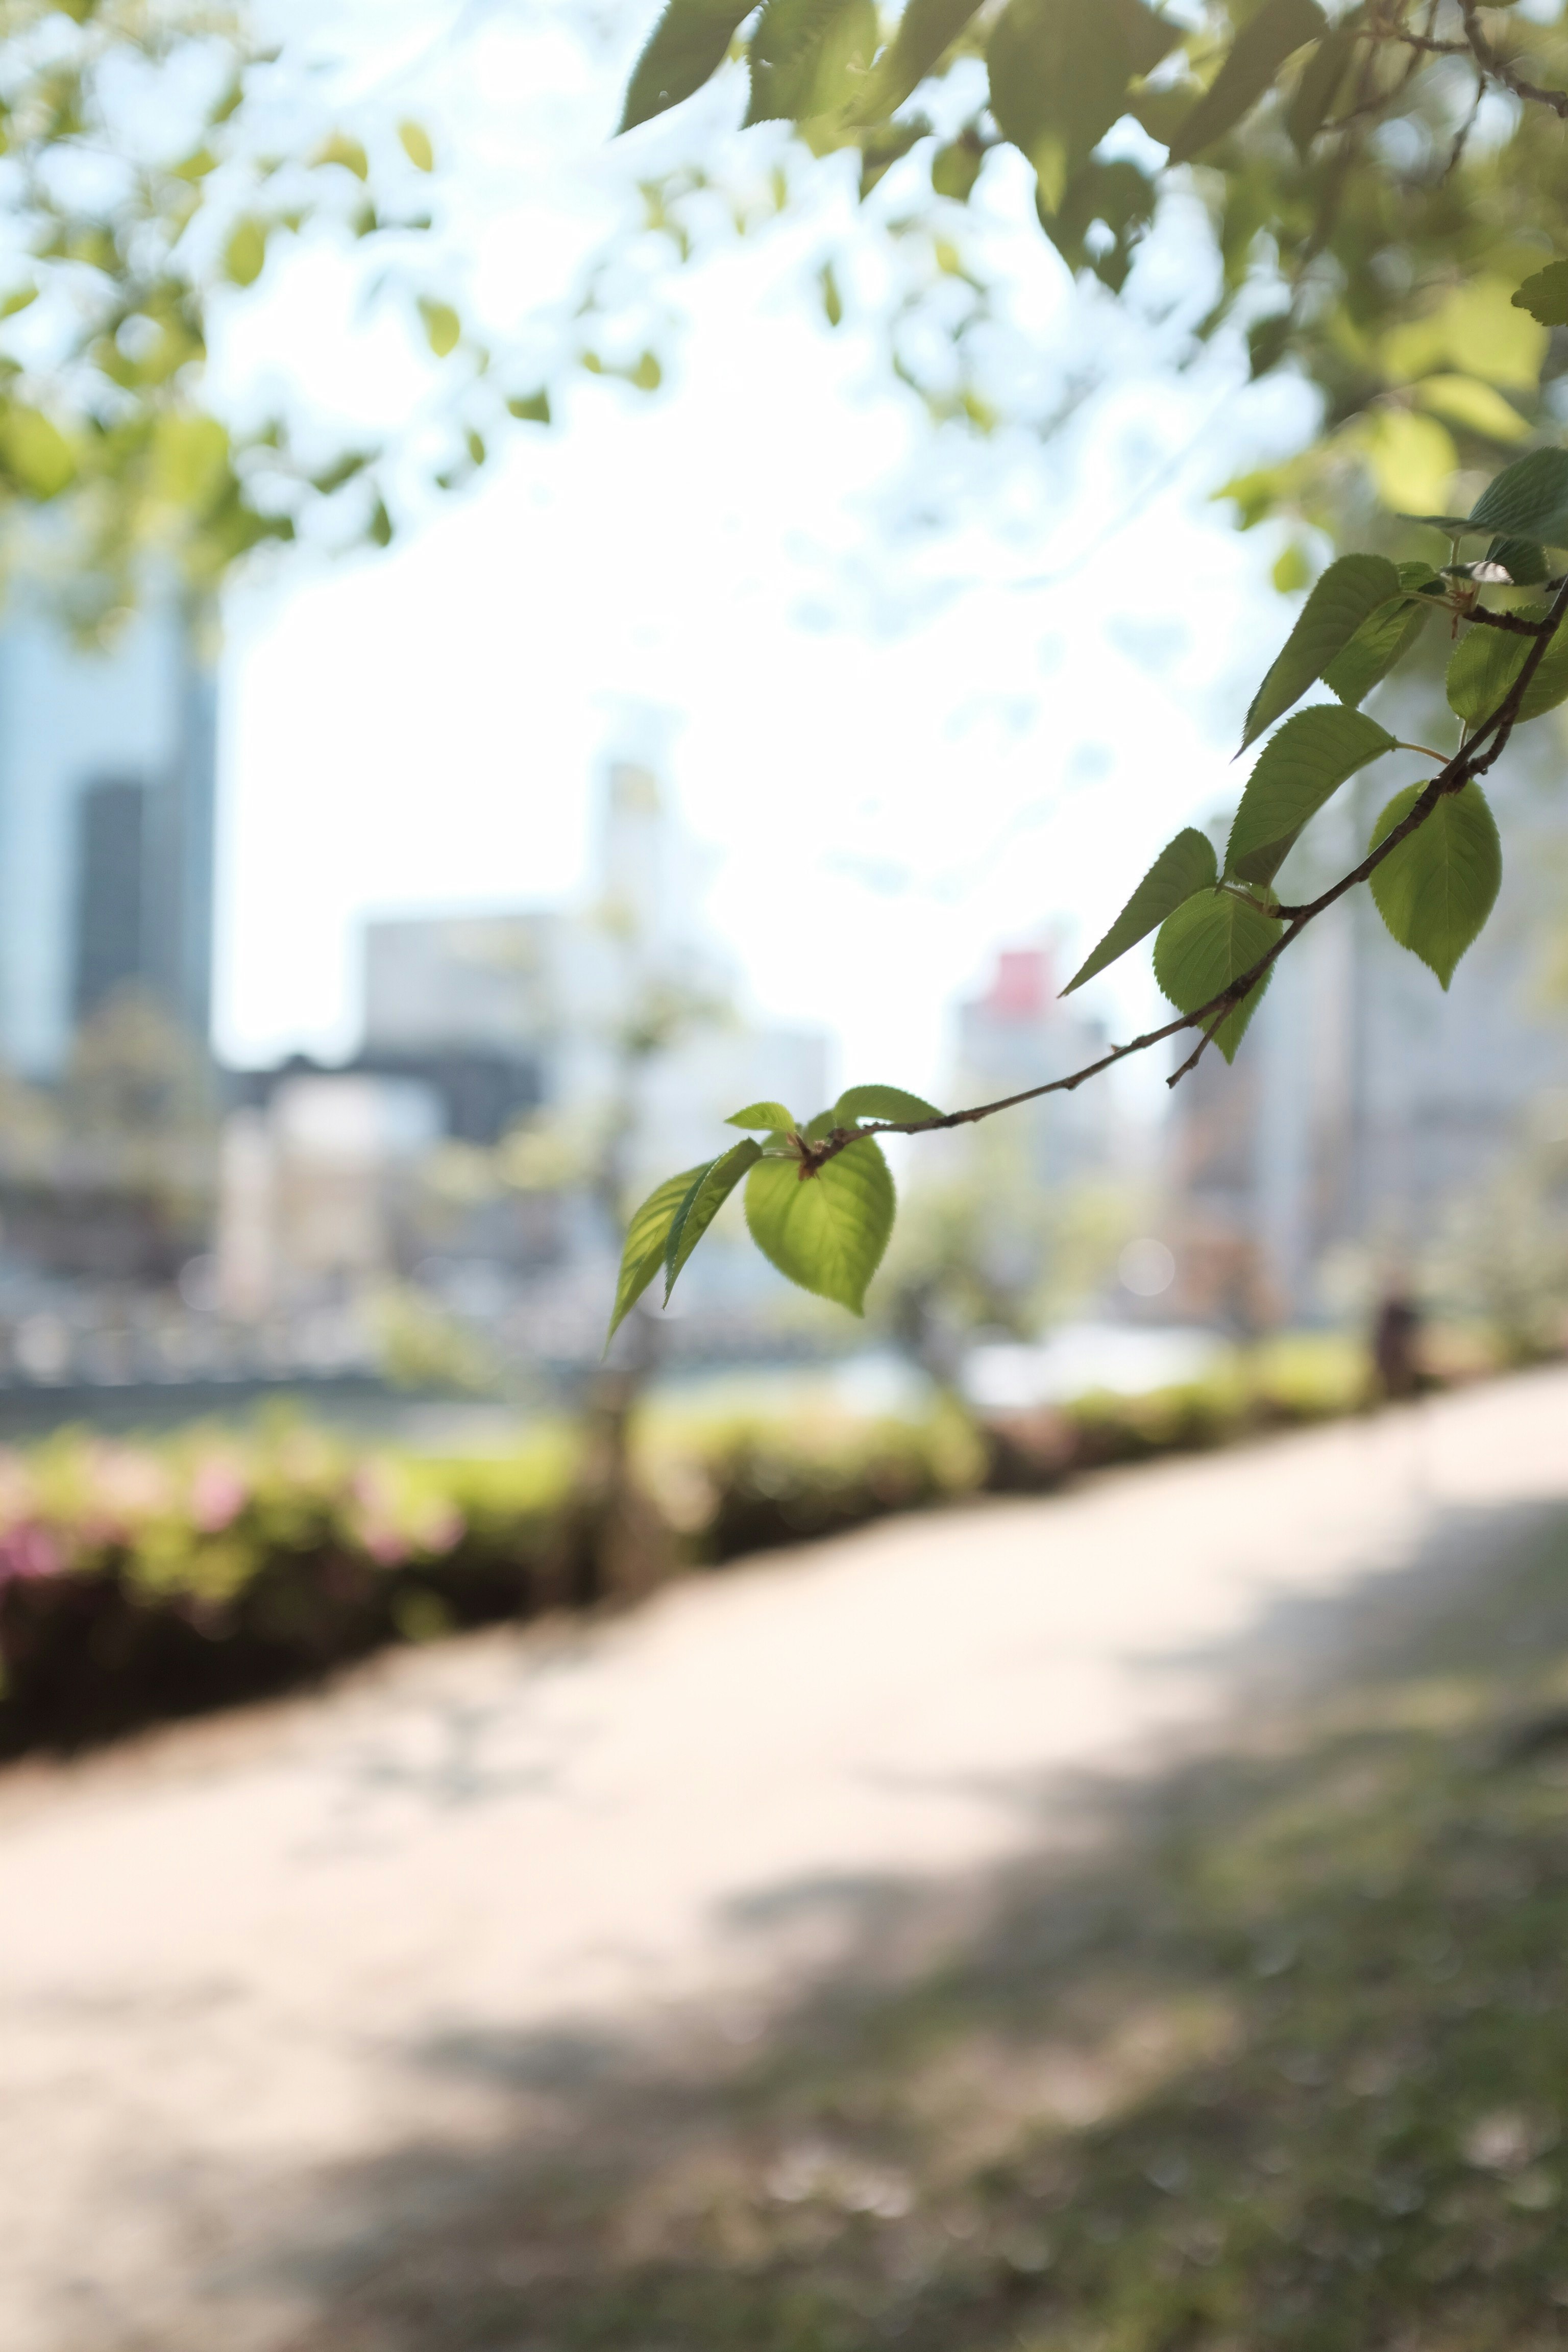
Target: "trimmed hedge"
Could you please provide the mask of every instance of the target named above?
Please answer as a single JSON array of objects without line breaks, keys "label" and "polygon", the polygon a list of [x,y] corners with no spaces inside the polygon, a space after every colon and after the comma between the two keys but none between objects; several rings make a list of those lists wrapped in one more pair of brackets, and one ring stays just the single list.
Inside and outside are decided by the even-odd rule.
[{"label": "trimmed hedge", "polygon": [[[387,1452],[362,1454],[310,1426],[273,1422],[247,1436],[204,1429],[164,1443],[125,1444],[72,1432],[26,1452],[0,1452],[0,1754],[85,1745],[157,1719],[233,1703],[299,1684],[383,1645],[562,1607],[568,1599],[560,1536],[577,1446],[566,1427],[534,1428],[506,1458],[437,1462]],[[856,1417],[825,1404],[783,1416],[686,1414],[657,1404],[643,1414],[636,1448],[640,1478],[670,1531],[677,1563],[698,1569],[982,1492],[1042,1492],[1082,1468],[1218,1444],[1251,1431],[1342,1412],[1363,1401],[1365,1376],[1355,1350],[1319,1343],[1257,1355],[1205,1381],[1137,1399],[1101,1397],[978,1426],[954,1404],[941,1402],[920,1420]]]}]

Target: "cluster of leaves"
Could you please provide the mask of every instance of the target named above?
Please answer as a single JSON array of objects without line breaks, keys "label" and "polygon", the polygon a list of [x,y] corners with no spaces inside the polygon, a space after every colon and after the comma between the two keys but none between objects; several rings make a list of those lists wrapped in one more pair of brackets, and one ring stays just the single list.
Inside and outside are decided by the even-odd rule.
[{"label": "cluster of leaves", "polygon": [[[257,41],[243,6],[195,0],[0,0],[0,194],[9,229],[0,273],[0,501],[7,511],[6,557],[54,572],[79,621],[90,627],[132,597],[149,552],[201,595],[257,545],[291,538],[304,512],[330,504],[337,538],[385,543],[392,534],[380,450],[331,445],[279,415],[235,431],[213,409],[203,384],[213,306],[258,285],[275,250],[310,226],[378,246],[387,264],[383,287],[438,359],[466,352],[472,389],[485,377],[489,355],[466,336],[458,312],[413,258],[432,218],[423,199],[437,156],[418,121],[386,122],[366,140],[319,121],[280,53]],[[488,410],[548,422],[547,395],[486,385]],[[475,422],[458,417],[449,484],[484,460],[484,440]],[[40,508],[50,517],[41,533],[17,528]]]},{"label": "cluster of leaves", "polygon": [[744,1139],[708,1162],[666,1180],[637,1210],[628,1230],[610,1328],[611,1335],[662,1270],[666,1304],[682,1269],[729,1196],[744,1179],[747,1228],[763,1255],[791,1280],[861,1315],[867,1290],[892,1232],[896,1203],[892,1174],[874,1137],[879,1126],[910,1131],[948,1123],[933,1106],[899,1087],[873,1085],[850,1087],[830,1109],[804,1123],[777,1101],[756,1102],[732,1115],[727,1124],[749,1131]]},{"label": "cluster of leaves", "polygon": [[[1407,517],[1412,525],[1449,536],[1449,561],[1442,566],[1359,552],[1339,558],[1319,580],[1247,712],[1241,750],[1266,736],[1237,808],[1222,860],[1207,835],[1185,827],[1163,849],[1111,926],[1067,985],[1070,993],[1153,934],[1153,976],[1177,1017],[1077,1071],[1015,1096],[947,1115],[893,1087],[857,1087],[804,1127],[778,1102],[752,1104],[728,1123],[752,1131],[719,1158],[667,1180],[637,1212],[626,1240],[611,1332],[663,1269],[666,1297],[728,1196],[744,1178],[747,1226],[763,1253],[795,1283],[859,1312],[894,1223],[895,1192],[876,1134],[954,1128],[1079,1084],[1125,1056],[1194,1027],[1201,1034],[1178,1079],[1212,1043],[1231,1061],[1284,950],[1309,923],[1363,882],[1394,938],[1429,966],[1444,989],[1489,917],[1502,878],[1499,833],[1480,783],[1517,728],[1568,700],[1568,579],[1551,579],[1548,549],[1568,548],[1568,452],[1543,447],[1502,469],[1466,516]],[[1306,905],[1281,904],[1275,878],[1306,827],[1353,775],[1400,750],[1437,761],[1437,773],[1395,790],[1377,817],[1362,861]],[[1447,698],[1460,725],[1460,743],[1450,758],[1401,741],[1359,707],[1416,644],[1435,610],[1443,613],[1458,640],[1447,670]],[[1320,682],[1335,698],[1296,708]],[[1485,551],[1462,561],[1464,543],[1480,538]]]},{"label": "cluster of leaves", "polygon": [[[812,153],[857,152],[863,198],[899,163],[898,201],[877,222],[890,247],[926,250],[931,265],[900,306],[928,310],[950,343],[946,364],[920,357],[944,339],[889,336],[891,361],[942,414],[990,424],[999,394],[983,368],[990,291],[963,225],[989,156],[1010,147],[1032,168],[1038,223],[1068,267],[1121,298],[1166,192],[1180,187],[1207,207],[1216,267],[1212,300],[1192,326],[1200,342],[1233,319],[1245,328],[1255,374],[1292,358],[1323,392],[1325,433],[1310,453],[1234,485],[1242,522],[1284,508],[1333,524],[1352,475],[1394,509],[1434,505],[1458,463],[1489,468],[1534,423],[1542,371],[1561,368],[1536,320],[1560,321],[1568,294],[1568,261],[1551,310],[1510,309],[1521,280],[1550,266],[1563,217],[1568,40],[1559,9],[1510,15],[1506,0],[1209,0],[1179,15],[1142,0],[910,0],[890,26],[868,0],[768,0],[758,16],[736,0],[669,0],[630,79],[621,127],[629,130],[678,105],[718,74],[750,82],[745,122],[785,119]],[[826,265],[823,295],[830,320],[842,316],[847,271]],[[665,183],[661,217],[681,218],[679,173]],[[1470,133],[1486,94],[1499,100],[1479,137]]]}]

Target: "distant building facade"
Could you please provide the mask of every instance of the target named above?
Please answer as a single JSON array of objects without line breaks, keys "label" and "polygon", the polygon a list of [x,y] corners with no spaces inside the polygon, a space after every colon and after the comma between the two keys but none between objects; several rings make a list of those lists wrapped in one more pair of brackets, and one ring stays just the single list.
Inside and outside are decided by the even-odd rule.
[{"label": "distant building facade", "polygon": [[[1568,1083],[1568,1011],[1554,1009],[1542,994],[1542,921],[1568,876],[1562,823],[1524,784],[1499,796],[1507,851],[1503,890],[1489,926],[1457,968],[1449,991],[1388,935],[1367,892],[1357,890],[1319,919],[1281,961],[1230,1068],[1211,1050],[1174,1091],[1170,1140],[1177,1281],[1168,1301],[1172,1310],[1247,1329],[1334,1316],[1345,1280],[1407,1279],[1455,1200],[1478,1187],[1519,1142],[1528,1106]],[[1347,796],[1337,846],[1350,864],[1376,812],[1376,795]]]},{"label": "distant building facade", "polygon": [[80,649],[48,618],[20,613],[0,625],[0,1059],[20,1074],[45,1081],[59,1076],[78,1027],[119,990],[144,991],[185,1034],[205,1045],[210,1020],[216,778],[215,682],[183,610],[170,599],[137,614],[107,651]]},{"label": "distant building facade", "polygon": [[[1034,945],[999,951],[984,992],[960,1003],[957,1013],[953,1083],[958,1104],[999,1099],[1068,1075],[1107,1049],[1105,1030],[1058,994],[1055,958],[1050,947]],[[1031,1175],[1042,1186],[1063,1185],[1104,1170],[1115,1157],[1113,1107],[1105,1090],[1089,1087],[1024,1107],[1015,1115],[1027,1129]]]},{"label": "distant building facade", "polygon": [[[230,1074],[218,1252],[220,1288],[232,1312],[261,1317],[331,1289],[407,1275],[468,1298],[488,1286],[498,1312],[529,1294],[520,1327],[536,1336],[548,1321],[564,1353],[597,1350],[620,1228],[605,1205],[609,1192],[637,1192],[722,1148],[727,1116],[760,1097],[782,1097],[806,1118],[831,1101],[825,1034],[747,1021],[733,1011],[734,974],[701,917],[700,858],[647,769],[617,761],[605,777],[597,870],[580,905],[372,919],[363,931],[363,1043],[349,1063],[331,1070],[297,1055],[275,1070]],[[444,1146],[495,1147],[521,1128],[537,1136],[565,1173],[510,1182]],[[684,1288],[693,1298],[725,1283],[721,1238]]]}]

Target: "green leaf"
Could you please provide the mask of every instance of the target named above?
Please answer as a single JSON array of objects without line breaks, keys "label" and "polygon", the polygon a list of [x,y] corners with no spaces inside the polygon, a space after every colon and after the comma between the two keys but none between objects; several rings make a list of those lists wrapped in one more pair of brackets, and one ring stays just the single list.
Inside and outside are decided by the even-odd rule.
[{"label": "green leaf", "polygon": [[1184,26],[1163,15],[1160,5],[1144,5],[1144,0],[1110,0],[1110,9],[1120,25],[1135,76],[1148,77],[1184,37]]},{"label": "green leaf", "polygon": [[867,1287],[884,1253],[894,1220],[896,1202],[892,1176],[878,1144],[870,1138],[846,1148],[808,1178],[792,1160],[763,1160],[753,1166],[746,1181],[745,1215],[752,1235],[765,1256],[793,1283],[862,1314]]},{"label": "green leaf", "polygon": [[[1473,782],[1440,799],[1427,819],[1393,851],[1371,877],[1372,895],[1393,938],[1427,963],[1447,992],[1457,962],[1481,930],[1495,901],[1501,880],[1501,851],[1496,824],[1480,787]],[[1411,812],[1425,787],[1414,784],[1394,796],[1378,817],[1370,845],[1375,848]]]},{"label": "green leaf", "polygon": [[933,192],[954,201],[966,203],[978,177],[984,159],[983,150],[972,141],[961,138],[940,148],[931,159],[931,176]]},{"label": "green leaf", "polygon": [[1127,89],[1134,69],[1130,46],[1119,14],[1101,0],[1012,0],[992,29],[987,49],[991,110],[1003,133],[1028,157],[1038,175],[1041,205],[1047,214],[1059,210],[1070,178],[1124,110]]},{"label": "green leaf", "polygon": [[0,457],[17,486],[29,496],[44,502],[61,493],[76,477],[77,461],[69,443],[56,425],[40,411],[23,405],[7,405],[0,409]]},{"label": "green leaf", "polygon": [[362,143],[342,132],[334,132],[317,150],[311,159],[314,165],[339,164],[363,182],[368,178],[368,158]]},{"label": "green leaf", "polygon": [[417,121],[405,119],[397,125],[398,138],[410,162],[422,173],[433,172],[435,160],[432,143],[426,131]]},{"label": "green leaf", "polygon": [[458,312],[448,304],[426,297],[419,297],[418,307],[431,352],[439,359],[449,355],[460,341],[461,324]]},{"label": "green leaf", "polygon": [[1419,405],[1445,418],[1449,423],[1499,443],[1519,442],[1530,437],[1531,427],[1524,417],[1494,386],[1473,376],[1452,373],[1429,376],[1413,386],[1413,395]]},{"label": "green leaf", "polygon": [[[1162,926],[1154,948],[1154,973],[1163,992],[1182,1013],[1196,1012],[1254,965],[1281,934],[1283,925],[1228,890],[1201,890],[1174,911]],[[1272,967],[1241,1003],[1226,1015],[1214,1040],[1229,1063],[1272,975]]]},{"label": "green leaf", "polygon": [[763,1100],[749,1106],[728,1118],[725,1123],[740,1128],[772,1132],[788,1132],[795,1130],[796,1123],[793,1114],[779,1102]]},{"label": "green leaf", "polygon": [[876,51],[879,27],[874,0],[766,0],[748,47],[752,92],[744,122],[749,125],[770,120],[806,121],[840,110],[860,96]]},{"label": "green leaf", "polygon": [[232,283],[247,288],[260,276],[266,259],[267,230],[264,224],[253,218],[246,218],[238,222],[231,232],[225,248],[223,264],[225,274]]},{"label": "green leaf", "polygon": [[548,390],[542,389],[529,395],[514,395],[507,400],[508,412],[516,419],[549,425],[552,420],[551,405]]},{"label": "green leaf", "polygon": [[[1530,639],[1482,625],[1471,625],[1450,658],[1446,677],[1446,690],[1450,708],[1471,728],[1490,718],[1502,703],[1531,652]],[[1558,629],[1521,698],[1517,719],[1521,723],[1533,719],[1568,699],[1568,628]],[[1546,607],[1531,605],[1521,608],[1518,618],[1537,621],[1546,618]]]},{"label": "green leaf", "polygon": [[1327,29],[1327,19],[1316,0],[1268,0],[1241,29],[1213,83],[1184,121],[1170,145],[1169,160],[1173,164],[1188,161],[1215,142],[1239,121],[1273,81],[1279,68],[1297,49]]},{"label": "green leaf", "polygon": [[1204,834],[1190,827],[1183,830],[1163,849],[1116,919],[1061,992],[1065,997],[1129,950],[1194,893],[1215,885],[1219,872],[1214,846]]},{"label": "green leaf", "polygon": [[1487,529],[1504,536],[1517,536],[1554,545],[1568,545],[1568,449],[1544,448],[1531,452],[1499,473],[1478,499],[1466,524],[1466,530]]},{"label": "green leaf", "polygon": [[676,105],[699,89],[724,61],[732,37],[755,0],[669,0],[637,63],[629,81],[617,130],[617,136]]},{"label": "green leaf", "polygon": [[900,19],[894,37],[879,60],[856,112],[857,122],[877,121],[898,108],[939,62],[942,55],[979,9],[980,0],[910,0]]},{"label": "green leaf", "polygon": [[668,1232],[664,1256],[666,1275],[665,1300],[667,1304],[680,1272],[736,1184],[762,1156],[762,1147],[750,1136],[700,1171],[679,1207]]},{"label": "green leaf", "polygon": [[230,445],[227,431],[219,420],[204,415],[168,411],[158,419],[151,441],[151,484],[157,498],[193,512],[204,509],[229,476]]},{"label": "green leaf", "polygon": [[663,1263],[672,1224],[695,1182],[717,1163],[711,1162],[686,1171],[663,1181],[640,1205],[630,1221],[623,1254],[613,1311],[606,1336],[606,1347],[627,1313],[647,1288]]},{"label": "green leaf", "polygon": [[1245,881],[1268,884],[1305,824],[1349,776],[1364,764],[1395,748],[1395,739],[1359,711],[1324,704],[1294,714],[1267,743],[1255,764],[1232,827],[1226,852],[1226,872]]},{"label": "green leaf", "polygon": [[1299,153],[1304,157],[1332,106],[1354,49],[1357,26],[1362,13],[1358,8],[1322,37],[1304,66],[1286,117],[1286,130]]},{"label": "green leaf", "polygon": [[373,459],[375,452],[347,450],[321,471],[310,477],[312,488],[322,496],[330,496],[359,475]]},{"label": "green leaf", "polygon": [[943,1115],[934,1106],[903,1089],[885,1085],[868,1084],[851,1087],[840,1096],[832,1114],[839,1125],[860,1119],[877,1119],[901,1123],[939,1118]]},{"label": "green leaf", "polygon": [[1552,263],[1525,279],[1511,298],[1512,305],[1525,310],[1541,324],[1549,328],[1568,325],[1568,260],[1561,259]]},{"label": "green leaf", "polygon": [[1247,713],[1241,749],[1245,749],[1320,678],[1372,613],[1400,592],[1399,572],[1385,557],[1354,553],[1331,563],[1313,589],[1285,645],[1260,686]]},{"label": "green leaf", "polygon": [[1324,673],[1323,681],[1343,704],[1355,709],[1410,649],[1421,634],[1432,607],[1419,597],[1401,597],[1375,609]]}]

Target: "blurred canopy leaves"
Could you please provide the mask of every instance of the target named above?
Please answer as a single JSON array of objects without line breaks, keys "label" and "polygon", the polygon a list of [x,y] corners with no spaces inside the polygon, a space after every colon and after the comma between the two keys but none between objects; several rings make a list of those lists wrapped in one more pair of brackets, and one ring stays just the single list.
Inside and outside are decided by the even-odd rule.
[{"label": "blurred canopy leaves", "polygon": [[[291,538],[304,511],[331,500],[338,541],[391,536],[373,451],[344,449],[324,460],[279,415],[238,430],[211,414],[202,383],[213,310],[263,280],[273,251],[313,224],[391,242],[384,294],[423,318],[431,346],[450,351],[458,340],[455,311],[416,285],[408,239],[430,226],[408,203],[437,159],[427,132],[411,120],[361,137],[304,122],[309,108],[288,107],[279,52],[262,45],[244,7],[212,0],[0,0],[0,199],[9,228],[0,271],[0,499],[7,509],[4,560],[55,578],[74,621],[91,630],[132,599],[148,560],[202,598],[254,547]],[[279,121],[301,124],[294,143],[277,144]],[[483,454],[468,426],[468,471]],[[38,509],[49,510],[43,529],[23,527]]]},{"label": "blurred canopy leaves", "polygon": [[[889,331],[889,362],[940,416],[993,423],[997,395],[981,378],[991,302],[966,215],[995,151],[1016,148],[1030,166],[1039,227],[1073,273],[1134,301],[1136,252],[1169,195],[1196,196],[1208,220],[1215,266],[1213,301],[1191,329],[1195,348],[1229,325],[1246,331],[1254,375],[1292,363],[1323,395],[1322,436],[1310,452],[1230,486],[1244,527],[1285,506],[1331,528],[1341,518],[1347,483],[1368,483],[1386,506],[1433,508],[1458,467],[1487,471],[1540,420],[1542,396],[1564,366],[1547,329],[1568,321],[1567,29],[1561,6],[1461,5],[1459,0],[1209,0],[1177,10],[1131,0],[910,0],[869,47],[863,0],[769,0],[744,33],[732,0],[668,0],[629,83],[623,129],[679,105],[711,78],[734,81],[736,116],[788,115],[812,156],[858,156],[867,237],[924,255]],[[707,176],[683,166],[647,187],[646,226],[688,254]],[[829,318],[842,317],[854,275],[839,256],[821,271]],[[895,212],[868,205],[884,176],[904,157]],[[795,168],[784,197],[805,196],[806,174]]]},{"label": "blurred canopy leaves", "polygon": [[[733,123],[788,122],[799,138],[749,181],[705,113],[685,156],[641,182],[636,208],[591,265],[560,362],[652,392],[665,373],[657,349],[620,356],[628,256],[659,251],[679,265],[710,247],[716,219],[739,231],[809,202],[812,173],[856,158],[863,212],[854,237],[896,262],[872,296],[846,252],[816,266],[827,318],[880,304],[888,364],[939,417],[989,430],[1000,403],[983,364],[994,309],[975,215],[997,150],[1016,149],[1032,173],[1037,225],[1069,270],[1145,314],[1134,263],[1163,202],[1196,197],[1212,236],[1213,299],[1189,329],[1194,350],[1227,327],[1246,331],[1254,373],[1299,367],[1322,394],[1322,432],[1312,448],[1227,486],[1244,527],[1284,508],[1333,528],[1354,484],[1405,512],[1440,510],[1456,469],[1485,472],[1538,425],[1563,363],[1549,330],[1568,318],[1567,31],[1561,8],[1461,7],[1458,0],[1201,0],[1179,12],[1137,0],[909,0],[897,16],[860,0],[772,0],[750,16],[731,0],[668,0],[628,81],[622,128],[635,133],[716,79],[734,84]],[[468,479],[505,416],[548,423],[548,387],[490,382],[492,355],[407,242],[429,222],[412,204],[440,159],[417,121],[300,127],[293,152],[275,152],[279,63],[237,0],[0,0],[0,164],[15,232],[0,292],[0,497],[73,517],[102,602],[122,601],[141,554],[153,548],[205,589],[258,544],[290,537],[308,509],[331,501],[338,538],[386,543],[395,510],[374,450],[307,458],[283,419],[232,432],[204,411],[202,380],[211,309],[265,281],[271,253],[313,222],[388,243],[383,289],[436,355],[463,362],[448,381],[450,460],[431,469],[445,488]],[[201,86],[194,110],[164,93]]]}]

